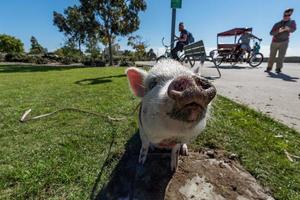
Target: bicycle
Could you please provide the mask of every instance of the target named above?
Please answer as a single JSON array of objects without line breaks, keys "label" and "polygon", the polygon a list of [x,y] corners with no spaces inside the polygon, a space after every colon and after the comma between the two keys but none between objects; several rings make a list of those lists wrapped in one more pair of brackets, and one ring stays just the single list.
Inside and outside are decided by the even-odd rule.
[{"label": "bicycle", "polygon": [[[240,49],[239,48],[238,53],[232,55],[238,57],[235,57],[231,63],[232,65],[236,65],[239,61],[240,63],[244,62],[249,63],[249,65],[252,67],[256,67],[260,65],[263,61],[264,58],[262,53],[259,52],[260,48],[260,46],[261,40],[254,39],[253,40],[254,45],[250,52],[246,52]],[[255,42],[255,40],[259,41],[257,42]]]},{"label": "bicycle", "polygon": [[[163,55],[159,56],[156,60],[157,63],[160,60],[165,59],[169,59],[167,58],[173,59],[171,53],[171,45],[166,45],[164,42],[164,36],[162,39],[162,44],[165,48],[165,51]],[[183,51],[182,51],[179,56],[179,60],[178,61],[182,63],[183,62],[188,63],[189,61],[192,67],[195,63],[195,60],[190,60],[189,57],[186,57]]]}]

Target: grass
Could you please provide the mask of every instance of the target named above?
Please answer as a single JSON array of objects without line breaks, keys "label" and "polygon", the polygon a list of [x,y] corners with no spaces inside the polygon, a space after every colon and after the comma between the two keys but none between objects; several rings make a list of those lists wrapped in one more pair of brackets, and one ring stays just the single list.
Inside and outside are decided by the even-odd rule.
[{"label": "grass", "polygon": [[[95,194],[109,179],[112,171],[118,162],[124,150],[125,143],[137,130],[136,114],[131,113],[139,101],[131,95],[124,72],[124,68],[88,68],[19,66],[0,66],[0,199],[85,199],[89,198],[95,186]],[[289,200],[300,199],[300,163],[287,161],[284,150],[296,155],[300,155],[300,134],[293,130],[263,115],[218,95],[213,105],[212,116],[205,131],[191,146],[196,149],[206,146],[214,148],[221,148],[237,154],[243,166],[259,180],[261,184],[269,188],[276,199]],[[23,123],[18,121],[22,113],[29,108],[33,110],[32,115],[47,113],[63,107],[72,107],[99,112],[114,117],[127,117],[124,121],[110,123],[106,119],[80,113],[72,112],[61,113],[45,119]],[[101,169],[107,156],[113,136],[115,137],[110,153],[110,158],[107,162],[103,171]],[[284,138],[273,137],[279,134]]]}]

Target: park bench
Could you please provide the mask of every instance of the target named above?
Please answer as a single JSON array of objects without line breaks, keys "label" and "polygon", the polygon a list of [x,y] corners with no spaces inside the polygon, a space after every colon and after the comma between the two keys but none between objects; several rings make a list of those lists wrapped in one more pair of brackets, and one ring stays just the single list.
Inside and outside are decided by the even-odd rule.
[{"label": "park bench", "polygon": [[187,60],[191,66],[192,68],[195,64],[195,61],[199,61],[203,64],[206,59],[206,54],[204,44],[202,40],[195,42],[184,46],[183,51],[184,49],[184,60]]},{"label": "park bench", "polygon": [[[192,68],[194,66],[196,61],[200,61],[202,65],[205,61],[212,61],[211,58],[206,55],[206,53],[203,41],[201,40],[198,41],[187,45],[183,47],[184,53],[184,59],[182,60],[188,61]],[[219,69],[217,65],[216,67],[216,68],[218,72],[220,78],[221,76],[221,74]]]},{"label": "park bench", "polygon": [[[209,61],[213,62],[213,59],[209,56],[206,55],[206,53],[203,41],[201,40],[198,41],[187,45],[186,44],[183,48],[183,52],[180,56],[179,61],[183,63],[183,62],[191,64],[190,65],[192,69],[197,61],[201,61],[200,62],[202,65],[205,61]],[[157,62],[151,61],[138,61],[134,63],[137,66],[144,67],[148,68],[153,66]],[[169,58],[170,56],[170,52],[168,52],[168,49],[167,49],[165,55],[160,56],[157,60]],[[218,66],[215,65],[216,68],[218,72],[219,76],[215,78],[220,78],[221,76],[220,70],[219,70]],[[170,47],[165,45],[164,44],[164,42],[163,45],[167,48]]]}]

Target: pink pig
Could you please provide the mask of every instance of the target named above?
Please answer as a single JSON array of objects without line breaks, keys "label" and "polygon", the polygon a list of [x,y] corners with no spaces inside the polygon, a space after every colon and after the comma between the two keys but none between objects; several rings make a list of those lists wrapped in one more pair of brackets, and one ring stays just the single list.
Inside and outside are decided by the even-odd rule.
[{"label": "pink pig", "polygon": [[181,147],[183,154],[188,155],[188,150],[186,144],[190,142],[199,135],[206,125],[206,121],[207,113],[210,103],[216,94],[216,88],[206,80],[200,77],[190,69],[173,60],[165,60],[158,63],[148,72],[139,68],[131,67],[126,70],[127,75],[130,87],[134,95],[141,98],[141,106],[139,112],[139,131],[142,144],[139,157],[139,163],[143,164],[146,160],[149,147],[151,145],[158,148],[166,148],[171,149],[171,169],[176,170],[178,162],[178,155]]}]

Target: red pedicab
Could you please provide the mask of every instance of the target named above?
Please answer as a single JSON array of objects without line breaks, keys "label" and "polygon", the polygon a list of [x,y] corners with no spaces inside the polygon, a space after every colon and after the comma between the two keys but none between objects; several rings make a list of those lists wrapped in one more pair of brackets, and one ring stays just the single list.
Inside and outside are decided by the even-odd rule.
[{"label": "red pedicab", "polygon": [[[254,44],[253,47],[250,52],[250,56],[241,49],[241,45],[237,39],[237,37],[242,35],[246,32],[252,32],[252,28],[235,28],[230,30],[223,32],[217,34],[217,49],[213,50],[210,52],[210,56],[215,65],[218,66],[222,64],[223,63],[230,63],[232,66],[237,64],[238,62],[242,63],[244,62],[249,63],[250,66],[255,67],[259,66],[262,62],[264,58],[262,53],[259,52],[260,46],[260,42],[262,41],[255,39],[253,39]],[[220,38],[224,38],[225,36],[227,40],[228,38],[233,37],[235,42],[231,43],[220,43]]]}]

